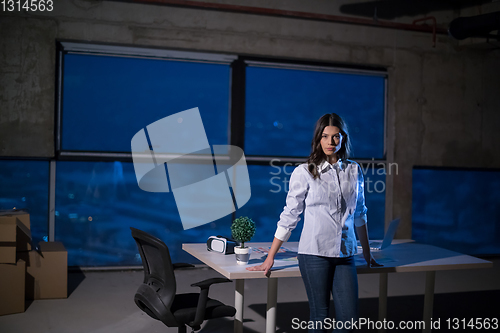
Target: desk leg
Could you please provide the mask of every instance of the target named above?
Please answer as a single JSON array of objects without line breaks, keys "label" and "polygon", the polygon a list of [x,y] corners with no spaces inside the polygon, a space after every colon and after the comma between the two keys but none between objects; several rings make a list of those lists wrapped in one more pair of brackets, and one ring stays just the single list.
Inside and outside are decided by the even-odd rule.
[{"label": "desk leg", "polygon": [[[383,320],[387,318],[387,306],[388,284],[388,273],[380,273],[379,276],[379,321],[385,321]],[[385,332],[385,330],[380,328],[379,333],[381,333]]]},{"label": "desk leg", "polygon": [[423,317],[425,324],[425,328],[423,331],[424,333],[431,332],[431,321],[433,310],[434,291],[435,287],[435,271],[427,271],[426,274],[425,295],[424,298],[424,310]]},{"label": "desk leg", "polygon": [[266,333],[276,333],[276,314],[277,298],[277,294],[278,278],[268,278],[267,302],[266,321]]},{"label": "desk leg", "polygon": [[234,319],[234,333],[243,333],[243,320],[244,298],[244,286],[245,280],[243,279],[236,279],[235,282],[235,303],[236,313]]}]

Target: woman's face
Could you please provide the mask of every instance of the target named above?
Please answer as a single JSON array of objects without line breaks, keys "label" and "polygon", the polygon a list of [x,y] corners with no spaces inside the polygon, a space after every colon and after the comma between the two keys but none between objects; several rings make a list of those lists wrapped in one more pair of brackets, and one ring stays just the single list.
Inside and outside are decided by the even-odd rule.
[{"label": "woman's face", "polygon": [[323,131],[321,140],[321,144],[323,151],[327,157],[329,159],[334,156],[336,157],[336,153],[341,149],[342,145],[342,140],[343,138],[339,128],[335,126],[326,126]]}]

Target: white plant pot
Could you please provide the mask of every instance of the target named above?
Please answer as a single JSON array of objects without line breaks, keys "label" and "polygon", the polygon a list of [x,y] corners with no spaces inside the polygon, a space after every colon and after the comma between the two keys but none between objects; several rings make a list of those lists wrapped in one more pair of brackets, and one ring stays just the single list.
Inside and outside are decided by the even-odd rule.
[{"label": "white plant pot", "polygon": [[236,258],[237,264],[241,265],[245,265],[248,264],[250,257],[251,251],[251,247],[246,247],[242,248],[238,246],[237,245],[234,249],[235,254]]}]

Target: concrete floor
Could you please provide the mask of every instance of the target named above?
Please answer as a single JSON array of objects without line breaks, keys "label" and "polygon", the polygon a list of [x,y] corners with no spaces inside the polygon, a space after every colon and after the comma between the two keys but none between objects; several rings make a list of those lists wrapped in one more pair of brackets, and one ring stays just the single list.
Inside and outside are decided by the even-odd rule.
[{"label": "concrete floor", "polygon": [[[26,312],[12,315],[0,316],[0,333],[31,333],[35,332],[66,333],[103,333],[176,332],[176,328],[168,328],[158,321],[152,319],[138,309],[133,300],[136,289],[142,281],[143,271],[115,271],[99,272],[70,272],[68,285],[69,295],[68,299],[40,300],[28,302]],[[486,318],[499,317],[498,306],[491,306],[492,302],[500,297],[500,259],[494,259],[494,268],[478,270],[444,271],[436,273],[436,283],[434,309],[434,318],[441,318],[442,326],[447,318]],[[425,273],[390,273],[389,281],[388,319],[398,322],[404,320],[422,320],[422,314]],[[292,319],[308,320],[308,307],[306,294],[300,278],[279,279],[277,332],[302,332],[292,329]],[[265,319],[267,283],[265,279],[246,280],[245,287],[245,333],[265,332]],[[359,275],[359,282],[361,317],[377,321],[378,287],[378,275],[374,274]],[[194,269],[176,270],[178,292],[195,292],[197,288],[192,288],[189,284],[211,277],[221,277],[218,273],[206,267],[198,267]],[[234,306],[234,283],[212,285],[209,296]],[[233,327],[232,318],[207,321],[200,332],[204,333],[215,332],[219,333],[232,332]]]}]

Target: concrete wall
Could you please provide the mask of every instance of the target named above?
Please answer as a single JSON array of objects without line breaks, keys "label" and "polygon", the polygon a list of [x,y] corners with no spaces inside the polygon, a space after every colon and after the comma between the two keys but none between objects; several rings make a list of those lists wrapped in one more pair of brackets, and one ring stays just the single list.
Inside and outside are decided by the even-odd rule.
[{"label": "concrete wall", "polygon": [[[500,135],[496,127],[500,125],[500,50],[465,48],[444,35],[438,35],[436,46],[433,46],[431,34],[356,25],[176,7],[93,0],[74,0],[56,2],[54,12],[22,13],[1,12],[0,18],[0,156],[49,158],[54,156],[55,78],[56,39],[192,50],[223,52],[234,54],[321,61],[349,64],[382,66],[388,69],[388,161],[398,163],[398,174],[388,179],[387,220],[400,215],[403,221],[398,237],[411,237],[412,169],[413,165],[500,168],[500,156],[497,152]],[[311,1],[285,0],[270,3],[262,0],[250,2],[252,6],[339,15],[338,6],[345,1],[315,0]],[[442,28],[461,13],[455,11],[433,12]],[[467,9],[468,15],[500,9],[499,2]],[[403,17],[397,21],[410,23],[413,18]],[[242,4],[235,0],[210,2]]]}]

